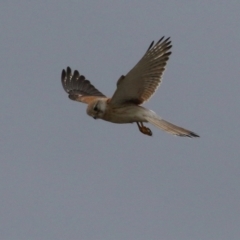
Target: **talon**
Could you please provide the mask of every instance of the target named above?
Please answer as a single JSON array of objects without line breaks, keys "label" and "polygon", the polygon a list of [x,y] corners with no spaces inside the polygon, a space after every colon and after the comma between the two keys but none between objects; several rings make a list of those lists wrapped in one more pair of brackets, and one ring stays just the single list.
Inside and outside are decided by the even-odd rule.
[{"label": "talon", "polygon": [[139,123],[137,122],[138,127],[141,133],[142,132],[144,134],[149,135],[147,136],[152,136],[152,131],[150,129],[145,126],[144,126],[142,122]]},{"label": "talon", "polygon": [[149,128],[145,127],[146,133],[147,135],[152,136],[152,132]]}]

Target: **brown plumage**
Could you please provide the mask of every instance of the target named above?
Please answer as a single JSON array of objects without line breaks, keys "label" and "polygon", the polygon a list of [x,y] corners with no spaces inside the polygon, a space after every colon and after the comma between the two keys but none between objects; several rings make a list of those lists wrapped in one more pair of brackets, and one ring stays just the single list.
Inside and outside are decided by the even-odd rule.
[{"label": "brown plumage", "polygon": [[87,110],[87,114],[95,119],[99,118],[114,123],[131,123],[136,122],[140,131],[145,134],[151,136],[152,134],[151,130],[143,125],[143,122],[148,122],[165,131],[174,135],[192,137],[199,137],[196,133],[177,126],[162,119],[154,112],[141,106],[140,105],[149,100],[160,84],[162,79],[163,73],[166,67],[167,62],[171,54],[170,50],[172,46],[171,43],[170,38],[165,39],[163,37],[155,44],[152,42],[145,54],[137,64],[126,75],[122,75],[117,82],[117,88],[112,98],[108,98],[98,90],[76,70],[72,73],[70,67],[62,71],[62,84],[64,89],[69,95],[69,99],[89,104],[88,105]]}]

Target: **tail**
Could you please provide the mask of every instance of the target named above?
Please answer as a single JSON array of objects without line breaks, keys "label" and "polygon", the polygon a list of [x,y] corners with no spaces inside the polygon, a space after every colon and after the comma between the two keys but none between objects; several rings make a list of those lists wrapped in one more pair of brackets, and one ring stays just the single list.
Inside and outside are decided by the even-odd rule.
[{"label": "tail", "polygon": [[146,116],[146,120],[150,123],[159,128],[171,134],[184,137],[190,137],[190,138],[194,137],[198,137],[200,136],[193,132],[183,128],[175,125],[162,119],[154,113],[152,116]]}]

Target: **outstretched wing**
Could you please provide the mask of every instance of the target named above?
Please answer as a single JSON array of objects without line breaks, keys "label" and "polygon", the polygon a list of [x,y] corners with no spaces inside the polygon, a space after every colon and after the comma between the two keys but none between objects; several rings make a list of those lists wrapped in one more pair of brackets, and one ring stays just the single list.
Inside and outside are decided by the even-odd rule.
[{"label": "outstretched wing", "polygon": [[121,76],[117,83],[117,88],[110,102],[111,104],[116,105],[120,105],[126,103],[130,103],[141,104],[149,99],[154,93],[158,87],[161,81],[162,77],[164,71],[171,52],[169,51],[172,47],[171,43],[170,38],[165,39],[165,41],[163,36],[154,46],[154,42],[152,42],[147,51],[140,61],[136,64],[134,68],[129,71],[126,76]]},{"label": "outstretched wing", "polygon": [[105,98],[106,96],[99,91],[91,84],[89,80],[86,80],[84,76],[79,74],[79,73],[76,69],[72,75],[71,68],[67,66],[66,72],[63,68],[61,77],[62,85],[65,91],[69,94],[69,99],[77,101],[87,103],[91,102],[91,101],[97,97],[101,97]]}]

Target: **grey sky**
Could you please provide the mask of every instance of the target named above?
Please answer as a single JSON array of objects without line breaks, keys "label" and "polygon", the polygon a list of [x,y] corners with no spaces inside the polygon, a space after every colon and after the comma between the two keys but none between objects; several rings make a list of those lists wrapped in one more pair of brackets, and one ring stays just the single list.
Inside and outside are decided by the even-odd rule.
[{"label": "grey sky", "polygon": [[[240,39],[240,1],[175,0],[163,1],[61,1],[22,1],[1,2],[0,13],[0,67],[1,71],[0,160],[0,240],[50,239],[113,240],[127,239],[132,240],[161,239],[168,240],[213,240],[240,239],[240,150],[239,139],[240,99],[239,95],[240,55],[239,47]],[[120,125],[94,120],[86,115],[86,105],[70,101],[61,86],[60,77],[62,69],[68,66],[81,72],[102,92],[110,97],[114,92],[118,78],[129,71],[145,52],[152,40],[156,41],[162,36],[172,36],[173,51],[161,86],[151,100],[145,105],[165,119],[198,133],[201,139],[190,139],[171,136],[152,126],[153,137],[145,136],[138,131],[136,124]]]}]

